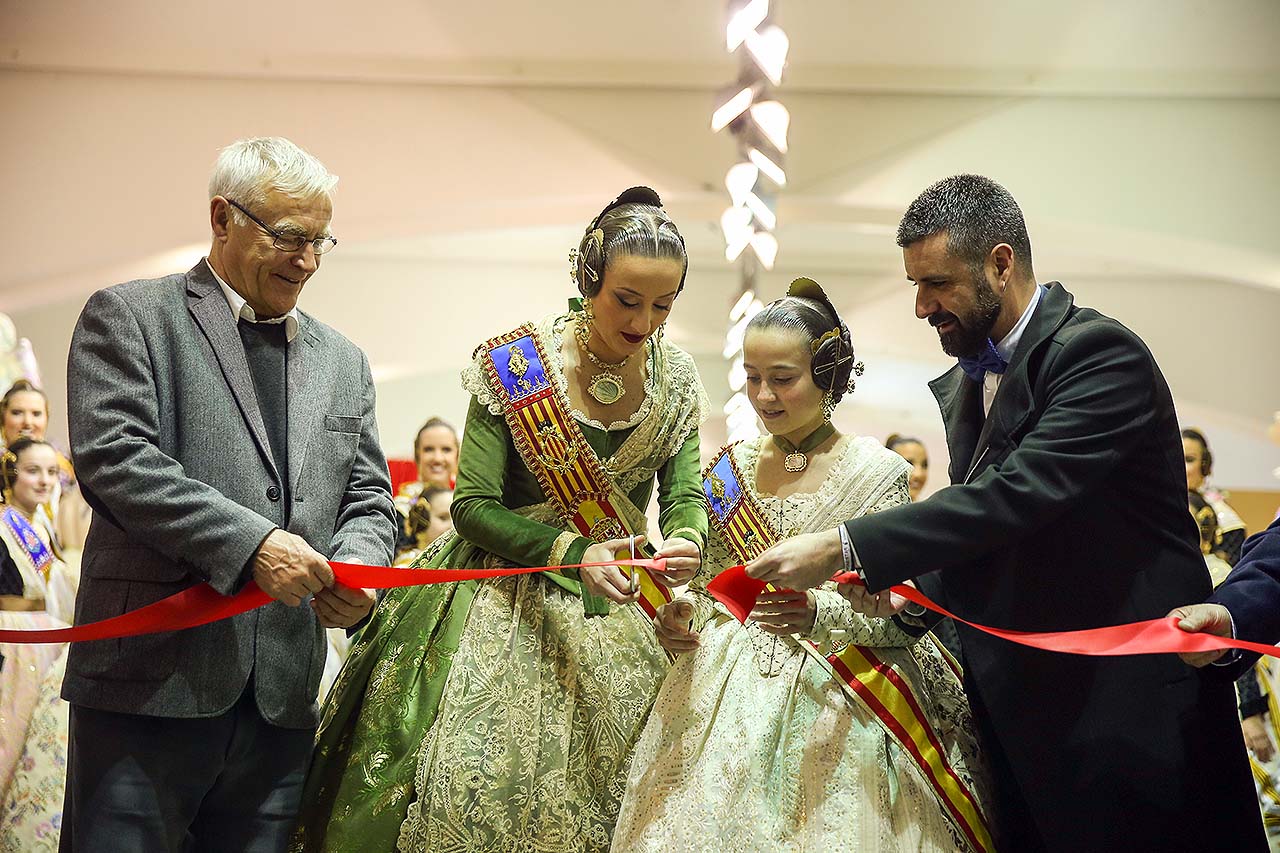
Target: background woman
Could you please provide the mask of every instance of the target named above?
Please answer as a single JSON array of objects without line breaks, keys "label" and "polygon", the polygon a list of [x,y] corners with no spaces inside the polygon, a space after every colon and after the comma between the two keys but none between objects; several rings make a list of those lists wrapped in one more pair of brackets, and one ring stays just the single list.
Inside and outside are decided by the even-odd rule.
[{"label": "background woman", "polygon": [[[66,644],[0,644],[5,663],[0,672],[0,849],[56,849],[64,786],[69,705],[59,697],[66,658]],[[40,507],[48,501],[61,473],[57,452],[44,440],[21,436],[0,453],[0,479],[4,500],[0,505],[0,629],[34,629],[64,627],[72,622],[78,576],[61,560],[46,526],[40,522]]]},{"label": "background woman", "polygon": [[433,542],[453,528],[451,511],[454,494],[453,489],[437,486],[427,486],[419,495],[405,521],[407,540],[398,547],[394,565],[407,568]]},{"label": "background woman", "polygon": [[817,284],[800,278],[785,298],[770,304],[750,322],[743,342],[749,398],[770,434],[731,446],[708,469],[704,486],[715,521],[704,568],[690,587],[690,595],[663,608],[657,629],[665,647],[681,655],[668,675],[638,744],[614,841],[613,851],[702,850],[954,850],[975,847],[953,820],[927,776],[895,738],[890,723],[872,710],[825,656],[852,643],[871,648],[857,652],[863,661],[873,658],[909,684],[927,719],[904,720],[906,728],[933,730],[950,749],[946,759],[969,790],[975,751],[968,707],[959,681],[930,640],[918,642],[890,621],[858,616],[832,586],[803,593],[778,592],[762,594],[744,626],[707,595],[705,585],[717,572],[747,557],[732,541],[744,515],[718,522],[720,508],[738,490],[753,501],[759,517],[781,538],[829,527],[840,520],[908,502],[907,464],[873,439],[840,435],[829,419],[850,382],[854,354],[847,329]]},{"label": "background woman", "polygon": [[418,475],[417,480],[402,484],[395,497],[395,505],[401,516],[404,541],[408,541],[408,521],[410,513],[423,491],[430,488],[453,489],[458,467],[459,443],[457,432],[451,424],[439,417],[432,417],[422,425],[416,435],[414,445],[414,459]]},{"label": "background woman", "polygon": [[895,433],[886,438],[885,447],[902,456],[911,466],[908,483],[911,501],[919,501],[927,481],[929,468],[929,457],[923,442],[916,438]]},{"label": "background woman", "polygon": [[1213,487],[1208,481],[1213,469],[1213,456],[1205,436],[1200,430],[1189,428],[1181,430],[1188,489],[1200,493],[1213,509],[1217,517],[1217,538],[1211,550],[1231,567],[1239,560],[1242,545],[1247,535],[1245,523],[1229,504],[1225,493]]},{"label": "background woman", "polygon": [[[627,762],[668,663],[638,602],[660,590],[649,577],[607,566],[392,591],[385,597],[352,651],[323,715],[297,844],[309,850],[434,851],[607,850],[620,799]],[[573,275],[584,301],[580,309],[522,326],[479,347],[462,383],[472,395],[452,508],[456,531],[437,539],[418,560],[422,568],[556,565],[613,560],[620,549],[643,543],[644,511],[656,484],[668,574],[656,580],[671,586],[688,581],[700,564],[707,523],[699,485],[699,426],[708,405],[691,357],[662,338],[661,330],[684,283],[687,262],[683,240],[652,190],[637,187],[622,194],[588,225],[573,260]]]},{"label": "background woman", "polygon": [[[51,494],[43,506],[64,557],[78,562],[92,513],[80,494],[70,460],[55,449],[59,464],[59,478]],[[13,384],[0,399],[0,450],[22,437],[45,440],[49,414],[48,400],[43,391],[26,379],[20,379]]]}]

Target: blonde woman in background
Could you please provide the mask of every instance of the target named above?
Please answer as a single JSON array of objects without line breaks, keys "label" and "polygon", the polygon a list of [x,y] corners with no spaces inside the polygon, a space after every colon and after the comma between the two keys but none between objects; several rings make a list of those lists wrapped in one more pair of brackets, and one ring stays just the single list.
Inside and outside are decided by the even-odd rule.
[{"label": "blonde woman in background", "polygon": [[[49,519],[63,558],[77,563],[87,534],[91,513],[80,492],[72,464],[68,457],[55,449],[59,465],[59,477],[50,496],[42,506]],[[27,379],[18,379],[0,398],[0,451],[23,436],[45,441],[49,415],[48,397],[42,390]]]}]

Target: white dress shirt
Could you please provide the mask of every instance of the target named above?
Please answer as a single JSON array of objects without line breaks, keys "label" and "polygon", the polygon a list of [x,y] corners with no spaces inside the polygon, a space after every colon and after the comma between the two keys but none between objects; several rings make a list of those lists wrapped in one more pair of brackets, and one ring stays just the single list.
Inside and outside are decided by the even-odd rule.
[{"label": "white dress shirt", "polygon": [[[996,351],[1006,362],[1010,361],[1031,318],[1043,294],[1043,288],[1037,286],[1033,298],[1011,331],[999,342],[995,344]],[[986,371],[983,378],[983,407],[984,417],[989,413],[999,386],[1002,375]]]},{"label": "white dress shirt", "polygon": [[287,342],[291,342],[296,337],[299,327],[299,319],[296,306],[285,315],[277,318],[259,319],[252,307],[248,305],[245,299],[221,278],[206,257],[206,264],[220,286],[225,296],[233,316],[233,320],[245,319],[247,322],[256,323],[275,324],[284,323]]}]

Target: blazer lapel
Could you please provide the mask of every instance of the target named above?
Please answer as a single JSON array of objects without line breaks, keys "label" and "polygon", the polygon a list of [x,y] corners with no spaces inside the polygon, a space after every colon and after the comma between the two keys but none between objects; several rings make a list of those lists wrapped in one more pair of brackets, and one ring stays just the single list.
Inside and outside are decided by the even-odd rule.
[{"label": "blazer lapel", "polygon": [[950,460],[949,475],[952,483],[959,483],[964,475],[964,466],[972,455],[982,426],[981,400],[980,387],[966,376],[958,364],[945,374],[929,383],[930,387],[938,401],[944,423]]},{"label": "blazer lapel", "polygon": [[1073,303],[1073,297],[1056,281],[1047,285],[1003,376],[971,455],[969,465],[962,481],[967,482],[978,468],[985,453],[996,442],[1007,442],[1009,436],[1017,432],[1032,413],[1033,401],[1030,372],[1031,354],[1051,339],[1068,315]]},{"label": "blazer lapel", "polygon": [[205,261],[201,260],[187,275],[188,307],[207,340],[252,436],[272,474],[278,478],[243,345],[224,294]]},{"label": "blazer lapel", "polygon": [[325,414],[308,395],[308,386],[315,381],[314,372],[323,367],[323,360],[316,358],[315,350],[319,343],[317,338],[310,332],[310,319],[299,311],[299,331],[288,347],[287,376],[287,394],[288,422],[287,431],[290,490],[294,500],[300,500],[301,475],[308,441],[320,424]]}]

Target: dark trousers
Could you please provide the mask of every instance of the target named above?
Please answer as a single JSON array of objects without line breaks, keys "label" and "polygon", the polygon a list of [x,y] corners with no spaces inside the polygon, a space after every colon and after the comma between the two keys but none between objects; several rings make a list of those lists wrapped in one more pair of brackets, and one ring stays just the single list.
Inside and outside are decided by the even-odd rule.
[{"label": "dark trousers", "polygon": [[251,686],[231,709],[217,717],[193,719],[152,717],[104,711],[71,705],[67,780],[60,851],[92,851],[96,853],[192,853],[196,851],[285,851],[294,828],[315,731],[271,726],[258,712]]}]

